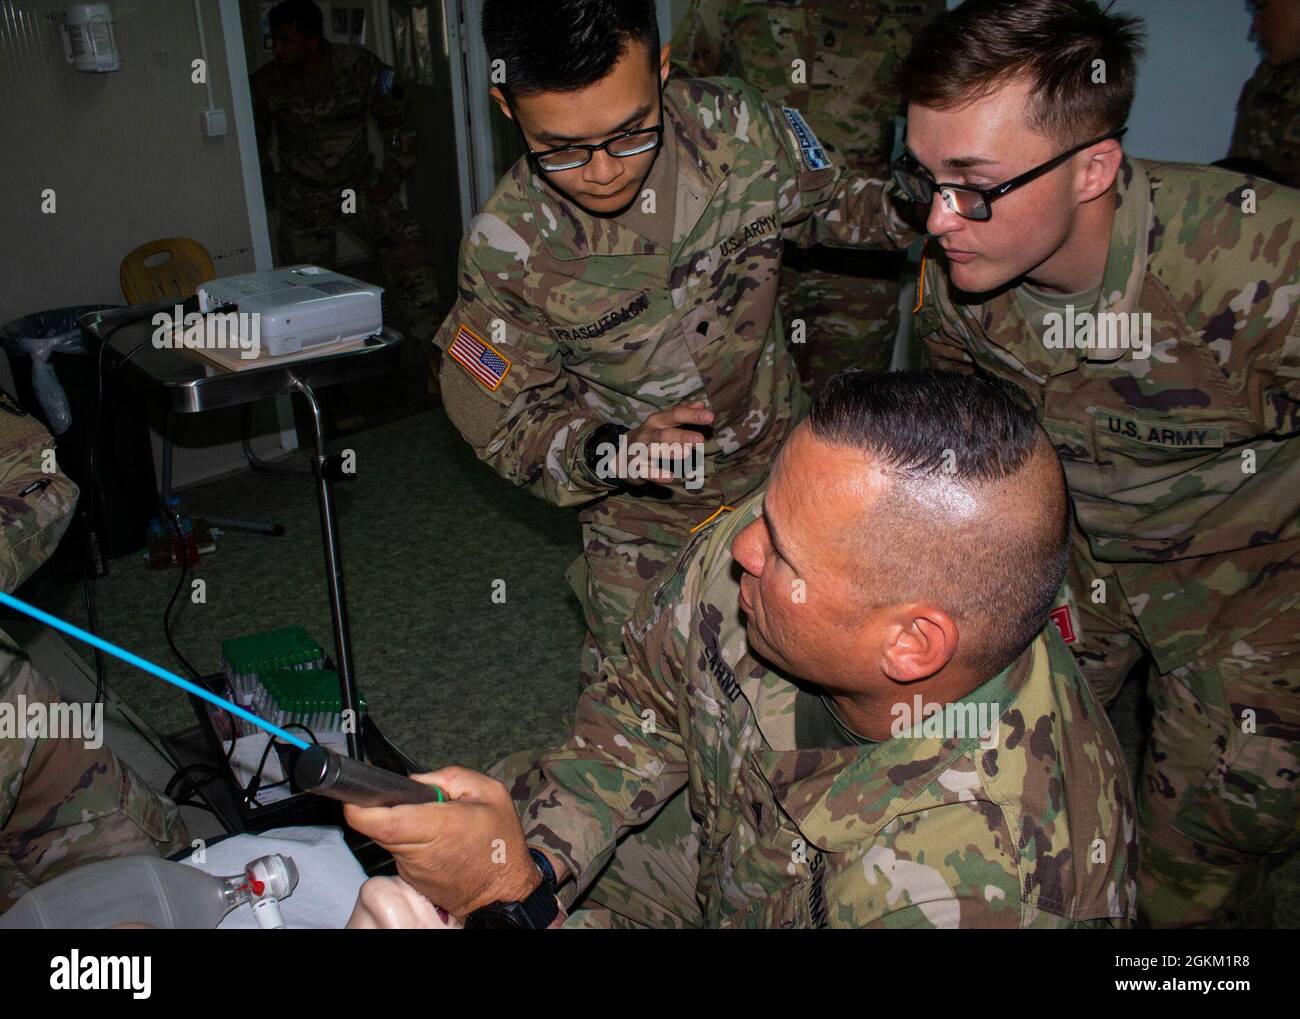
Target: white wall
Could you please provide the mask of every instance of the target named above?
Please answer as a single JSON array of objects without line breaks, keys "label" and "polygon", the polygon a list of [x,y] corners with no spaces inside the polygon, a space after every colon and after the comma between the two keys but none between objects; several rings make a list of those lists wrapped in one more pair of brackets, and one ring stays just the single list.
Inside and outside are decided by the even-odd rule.
[{"label": "white wall", "polygon": [[1145,18],[1147,54],[1140,67],[1137,95],[1124,148],[1134,155],[1165,160],[1208,163],[1226,156],[1235,118],[1235,106],[1242,86],[1259,62],[1259,54],[1248,36],[1251,17],[1245,0],[1119,0],[1115,7]]},{"label": "white wall", "polygon": [[[201,136],[199,112],[207,104],[204,86],[190,82],[190,66],[199,48],[193,3],[182,0],[115,0],[112,5],[122,70],[104,74],[79,73],[65,63],[60,35],[63,0],[0,0],[0,181],[0,237],[0,322],[36,311],[77,304],[125,303],[119,284],[119,263],[126,252],[152,238],[192,236],[209,250],[219,276],[252,271],[254,262],[217,0],[200,0],[214,103],[227,111],[231,133],[214,139]],[[174,477],[178,487],[243,466],[239,413],[218,412],[179,419]],[[254,446],[262,456],[281,450],[283,437],[271,424],[261,427]],[[41,194],[47,187],[56,191],[56,213],[42,214]],[[155,461],[161,442],[154,434]]]}]

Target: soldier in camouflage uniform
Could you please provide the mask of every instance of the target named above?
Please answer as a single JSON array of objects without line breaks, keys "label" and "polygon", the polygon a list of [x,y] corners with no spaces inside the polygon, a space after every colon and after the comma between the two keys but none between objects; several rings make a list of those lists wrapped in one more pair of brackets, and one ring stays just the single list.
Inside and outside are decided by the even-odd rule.
[{"label": "soldier in camouflage uniform", "polygon": [[[502,766],[522,819],[522,829],[502,786],[460,768],[427,776],[465,802],[391,811],[346,809],[349,824],[393,847],[401,875],[431,901],[462,917],[489,902],[528,896],[538,883],[523,844],[550,857],[571,927],[1041,927],[1126,925],[1133,916],[1136,825],[1123,757],[1102,709],[1046,615],[1064,567],[1068,527],[1064,483],[1052,447],[1010,388],[951,373],[853,374],[832,379],[783,451],[769,486],[696,536],[660,585],[646,594],[625,631],[626,655],[606,660],[604,682],[583,693],[572,737],[528,772],[519,756]],[[917,658],[887,637],[896,622],[904,633],[935,626],[945,631]],[[931,729],[901,711],[915,696],[942,708]],[[502,840],[505,866],[477,865],[494,835]],[[936,721],[978,705],[986,709],[974,725]],[[795,575],[806,584],[807,602],[796,605],[787,585]],[[950,570],[951,554],[967,555],[965,572]],[[936,507],[923,522],[912,499]],[[944,468],[943,450],[955,452],[954,474]],[[960,519],[944,543],[931,535]],[[1013,573],[1005,563],[1013,546],[1019,559]]]},{"label": "soldier in camouflage uniform", "polygon": [[1237,117],[1229,154],[1229,158],[1254,161],[1267,169],[1274,179],[1293,187],[1300,186],[1300,4],[1292,0],[1258,0],[1252,29],[1264,52],[1264,59],[1243,88],[1237,107]]},{"label": "soldier in camouflage uniform", "polygon": [[[918,329],[934,365],[992,373],[1025,389],[1064,463],[1078,525],[1070,577],[1076,612],[1056,614],[1096,692],[1109,701],[1137,661],[1148,658],[1153,717],[1138,796],[1142,838],[1140,911],[1154,925],[1202,925],[1216,920],[1241,892],[1300,843],[1300,463],[1300,242],[1300,194],[1261,180],[1219,170],[1125,158],[1117,141],[1095,138],[1122,125],[1131,101],[1138,23],[1081,0],[970,0],[919,41],[899,80],[909,104],[909,173],[961,186],[933,189]],[[964,78],[975,106],[949,90],[950,70],[992,49],[1023,54],[997,76]],[[1050,79],[1059,105],[1079,96],[1105,100],[1102,112],[1083,103],[1047,122],[1071,125],[1068,138],[1030,119],[1028,102]],[[988,190],[1081,141],[1088,143],[1067,163],[984,205],[985,219],[970,182]],[[1108,97],[1090,79],[1096,54],[1107,53]],[[948,159],[997,161],[995,171],[943,169]],[[1049,77],[1015,80],[1032,56]],[[1041,53],[1043,38],[1059,39],[1063,54]],[[1112,314],[1103,345],[1099,311]],[[1013,12],[1023,38],[1005,28]]]},{"label": "soldier in camouflage uniform", "polygon": [[[433,381],[437,371],[436,350],[428,343],[439,326],[441,310],[436,282],[417,222],[402,203],[398,190],[416,163],[416,135],[409,103],[396,72],[363,47],[331,43],[321,36],[321,11],[308,0],[291,0],[276,6],[270,14],[275,60],[250,76],[262,178],[279,214],[279,256],[282,264],[310,263],[331,267],[336,259],[336,229],[341,226],[362,239],[380,261],[391,292],[401,308],[410,335],[427,352]],[[377,171],[367,142],[368,118],[373,118],[383,142],[383,168]],[[275,173],[269,156],[273,131],[278,147],[280,173]]]},{"label": "soldier in camouflage uniform", "polygon": [[[62,701],[54,684],[36,672],[13,641],[0,631],[0,789],[0,913],[31,887],[85,863],[124,855],[165,855],[185,847],[189,837],[173,802],[153,792],[105,746],[86,748],[95,738],[52,738],[28,723],[33,707],[48,715]],[[51,436],[6,394],[0,392],[0,588],[11,592],[50,556],[69,524],[78,496],[76,485],[61,472],[44,472],[41,452],[54,446]]]},{"label": "soldier in camouflage uniform", "polygon": [[[771,458],[807,406],[774,306],[784,244],[881,245],[882,192],[863,175],[835,167],[797,110],[772,107],[754,88],[736,80],[667,80],[666,54],[636,40],[606,77],[618,83],[629,76],[646,92],[644,123],[663,125],[663,140],[639,185],[626,184],[633,203],[619,212],[590,212],[560,189],[574,183],[549,179],[528,157],[517,162],[473,221],[460,249],[459,297],[436,340],[446,352],[440,385],[448,415],[479,455],[506,479],[557,505],[581,507],[584,552],[569,573],[589,625],[582,672],[589,681],[599,676],[599,655],[621,652],[620,632],[639,595],[703,521],[754,491],[765,479]],[[672,417],[674,442],[698,440],[703,427],[703,484],[637,484],[602,471],[592,451]],[[511,18],[555,20],[555,12],[523,4],[507,11]],[[595,6],[569,0],[572,17],[596,17]],[[600,152],[599,173],[614,175],[617,160]],[[659,82],[651,78],[650,53],[661,52]],[[487,4],[484,25],[499,5]]]},{"label": "soldier in camouflage uniform", "polygon": [[[904,112],[892,79],[895,68],[924,24],[944,9],[943,0],[694,0],[671,41],[673,70],[686,77],[735,76],[757,86],[771,103],[800,109],[833,160],[876,177],[887,178],[897,116]],[[849,366],[881,371],[889,369],[899,323],[900,275],[906,266],[902,254],[880,251],[847,252],[818,248],[804,249],[788,248],[781,271],[780,309],[804,389],[813,395],[828,377]],[[796,342],[794,323],[803,322],[803,343]]]}]

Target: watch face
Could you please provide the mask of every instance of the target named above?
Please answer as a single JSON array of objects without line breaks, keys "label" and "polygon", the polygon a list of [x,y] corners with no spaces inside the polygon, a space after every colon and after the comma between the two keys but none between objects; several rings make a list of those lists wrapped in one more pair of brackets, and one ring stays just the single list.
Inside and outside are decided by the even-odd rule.
[{"label": "watch face", "polygon": [[464,925],[466,929],[520,929],[527,926],[520,912],[518,903],[495,903],[476,911],[469,916]]},{"label": "watch face", "polygon": [[522,902],[496,902],[475,911],[466,918],[464,925],[466,929],[546,929],[559,913],[559,905],[555,897],[550,891],[545,880],[542,880],[530,896]]}]

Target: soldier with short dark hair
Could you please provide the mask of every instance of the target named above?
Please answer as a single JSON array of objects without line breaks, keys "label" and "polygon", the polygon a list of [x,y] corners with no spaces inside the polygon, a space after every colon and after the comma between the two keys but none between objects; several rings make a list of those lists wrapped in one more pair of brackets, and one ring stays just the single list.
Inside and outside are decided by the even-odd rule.
[{"label": "soldier with short dark hair", "polygon": [[654,2],[488,0],[483,11],[484,38],[496,78],[491,95],[521,133],[529,152],[509,171],[471,225],[460,249],[459,297],[436,342],[446,351],[440,385],[448,414],[479,456],[505,478],[554,504],[581,507],[584,552],[569,574],[589,625],[582,675],[598,678],[600,656],[621,653],[620,631],[639,595],[672,560],[693,530],[760,487],[771,458],[807,406],[775,307],[783,243],[884,246],[882,192],[861,173],[840,170],[798,110],[770,105],[753,87],[734,79],[668,79],[669,47],[660,48]]},{"label": "soldier with short dark hair", "polygon": [[1141,23],[1133,16],[1102,11],[1092,0],[969,0],[930,25],[900,69],[900,86],[908,105],[907,147],[896,168],[899,187],[929,214],[917,328],[934,365],[999,376],[1023,387],[1063,461],[1077,525],[1069,578],[1075,609],[1055,613],[1096,692],[1109,701],[1134,665],[1147,659],[1152,718],[1139,795],[1141,833],[1140,914],[1153,926],[1213,923],[1300,840],[1300,399],[1300,193],[1263,180],[1212,168],[1135,159],[1119,143],[1133,99]]},{"label": "soldier with short dark hair", "polygon": [[[404,86],[392,68],[362,47],[331,43],[324,37],[321,11],[311,0],[284,0],[269,12],[274,60],[250,76],[263,183],[279,214],[278,252],[282,264],[308,263],[332,267],[336,257],[336,231],[340,226],[361,238],[378,258],[410,335],[427,353],[433,386],[437,368],[436,350],[430,342],[439,325],[441,309],[437,285],[417,222],[401,201],[398,189],[416,164],[416,134]],[[366,139],[372,118],[383,142],[383,166],[377,169]],[[272,135],[277,143],[280,169],[276,174],[271,159]]]},{"label": "soldier with short dark hair", "polygon": [[552,892],[573,909],[564,926],[737,927],[1110,927],[1132,922],[1136,841],[1132,796],[1116,736],[1047,615],[1069,558],[1068,504],[1059,460],[1017,389],[1004,382],[955,372],[848,373],[830,380],[780,453],[768,486],[697,536],[659,584],[647,591],[624,631],[626,655],[606,660],[602,682],[583,692],[571,737],[533,765],[526,753],[503,762],[500,783],[467,769],[447,768],[426,777],[450,793],[452,802],[392,809],[344,808],[348,823],[392,849],[402,878],[465,924],[541,925],[557,917]]}]

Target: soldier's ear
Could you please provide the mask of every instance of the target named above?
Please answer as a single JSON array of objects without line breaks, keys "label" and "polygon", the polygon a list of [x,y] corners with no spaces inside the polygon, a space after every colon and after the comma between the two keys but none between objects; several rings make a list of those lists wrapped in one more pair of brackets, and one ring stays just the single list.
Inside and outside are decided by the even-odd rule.
[{"label": "soldier's ear", "polygon": [[959,639],[957,624],[944,610],[925,602],[899,607],[896,618],[888,628],[881,661],[881,671],[895,683],[907,683],[927,679],[945,667],[955,655]]},{"label": "soldier's ear", "polygon": [[1088,151],[1088,161],[1084,170],[1083,187],[1079,201],[1090,201],[1108,192],[1116,180],[1123,157],[1122,147],[1118,139],[1108,139]]},{"label": "soldier's ear", "polygon": [[659,70],[661,85],[667,82],[670,70],[670,59],[671,43],[665,43],[661,49]]},{"label": "soldier's ear", "polygon": [[509,119],[513,119],[513,115],[503,94],[499,88],[494,86],[489,91],[489,95],[497,104],[503,114]]}]

